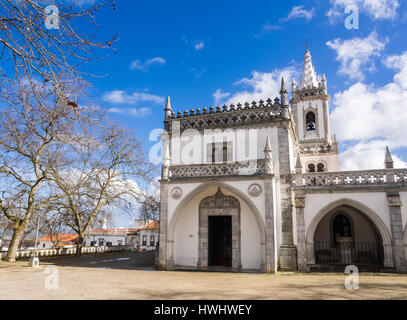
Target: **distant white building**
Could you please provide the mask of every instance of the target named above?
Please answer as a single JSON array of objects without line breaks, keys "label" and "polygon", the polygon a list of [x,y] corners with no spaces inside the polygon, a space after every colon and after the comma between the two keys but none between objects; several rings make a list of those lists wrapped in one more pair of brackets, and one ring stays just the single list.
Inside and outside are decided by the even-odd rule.
[{"label": "distant white building", "polygon": [[128,234],[127,241],[128,244],[141,251],[146,251],[155,250],[158,241],[159,235],[159,222],[153,219],[150,223],[134,232]]},{"label": "distant white building", "polygon": [[52,235],[47,235],[39,239],[38,240],[38,249],[47,249],[61,247],[72,247],[77,244],[78,235],[74,234],[54,234]]},{"label": "distant white building", "polygon": [[85,237],[84,246],[116,246],[127,245],[126,239],[128,234],[136,231],[139,229],[92,229]]}]

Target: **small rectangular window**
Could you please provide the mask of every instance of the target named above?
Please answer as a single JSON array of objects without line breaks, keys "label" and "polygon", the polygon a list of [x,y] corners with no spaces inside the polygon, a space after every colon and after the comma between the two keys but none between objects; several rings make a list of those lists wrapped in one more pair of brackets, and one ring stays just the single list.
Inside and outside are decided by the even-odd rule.
[{"label": "small rectangular window", "polygon": [[152,235],[150,237],[150,246],[154,246],[155,244],[155,237],[156,236]]},{"label": "small rectangular window", "polygon": [[207,145],[207,163],[224,163],[233,161],[233,151],[232,146],[233,146],[232,142],[228,142],[224,141],[226,142],[214,142]]},{"label": "small rectangular window", "polygon": [[147,235],[143,235],[142,238],[142,245],[145,246],[147,245]]}]

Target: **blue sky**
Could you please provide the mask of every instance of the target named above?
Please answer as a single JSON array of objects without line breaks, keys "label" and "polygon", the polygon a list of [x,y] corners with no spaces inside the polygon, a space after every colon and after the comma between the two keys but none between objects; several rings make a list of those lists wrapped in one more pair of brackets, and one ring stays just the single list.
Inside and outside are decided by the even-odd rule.
[{"label": "blue sky", "polygon": [[[406,4],[396,0],[269,1],[153,1],[117,1],[115,10],[108,8],[99,13],[96,20],[100,24],[99,37],[108,37],[119,31],[120,38],[115,45],[117,52],[105,59],[87,65],[85,70],[105,77],[92,79],[91,95],[96,102],[111,111],[112,116],[135,130],[148,149],[153,143],[147,140],[152,129],[162,128],[164,96],[170,95],[175,111],[205,106],[258,96],[273,97],[278,94],[274,84],[281,75],[298,76],[301,70],[305,40],[307,38],[318,77],[325,73],[328,81],[328,92],[331,96],[331,121],[343,152],[341,160],[344,169],[382,167],[385,144],[389,144],[398,164],[403,165],[407,157],[403,119],[407,120],[407,114],[401,106],[407,107],[404,97],[406,93],[405,77],[407,66],[406,57],[407,15]],[[344,23],[347,16],[345,9],[348,4],[356,4],[359,11],[359,29],[346,29]],[[405,83],[395,83],[394,78],[398,75]],[[395,94],[400,98],[385,99]],[[216,91],[221,99],[213,98]]]},{"label": "blue sky", "polygon": [[[340,145],[342,170],[383,168],[385,144],[390,146],[397,166],[407,166],[407,134],[404,128],[407,120],[407,4],[401,0],[257,1],[163,1],[151,0],[121,1],[116,2],[116,10],[106,9],[98,13],[99,37],[108,37],[119,31],[120,39],[115,43],[116,53],[103,60],[87,64],[84,71],[107,76],[92,79],[91,95],[96,103],[109,110],[113,117],[134,129],[148,150],[155,142],[148,142],[148,136],[152,130],[163,126],[165,96],[170,95],[174,111],[213,105],[254,98],[273,98],[277,95],[281,75],[299,80],[306,38],[318,78],[325,72],[328,83],[328,92],[331,96],[331,123]],[[345,28],[346,10],[347,5],[357,5],[359,16],[359,30]]]}]

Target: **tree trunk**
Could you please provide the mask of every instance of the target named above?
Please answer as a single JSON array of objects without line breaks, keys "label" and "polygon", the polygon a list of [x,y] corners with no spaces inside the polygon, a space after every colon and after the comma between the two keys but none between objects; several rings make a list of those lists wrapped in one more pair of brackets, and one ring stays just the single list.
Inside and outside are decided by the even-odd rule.
[{"label": "tree trunk", "polygon": [[23,225],[18,226],[14,231],[5,260],[10,262],[14,262],[15,260],[16,254],[18,247],[20,241],[24,232],[25,227],[24,223]]},{"label": "tree trunk", "polygon": [[[6,235],[10,227],[10,224],[8,224],[4,230],[3,233],[2,237],[0,241],[1,241],[1,247],[3,247],[4,247],[4,241],[6,237]],[[1,249],[0,247],[0,252],[1,250]]]},{"label": "tree trunk", "polygon": [[76,257],[80,257],[82,254],[82,249],[83,247],[84,237],[80,235],[78,237],[76,248]]}]

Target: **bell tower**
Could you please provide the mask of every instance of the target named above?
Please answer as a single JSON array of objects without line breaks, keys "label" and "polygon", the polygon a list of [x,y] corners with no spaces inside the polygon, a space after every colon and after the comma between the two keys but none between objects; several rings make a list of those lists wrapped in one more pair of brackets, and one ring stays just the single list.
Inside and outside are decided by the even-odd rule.
[{"label": "bell tower", "polygon": [[310,172],[339,171],[339,160],[338,147],[335,136],[331,137],[329,111],[329,103],[330,97],[327,92],[327,81],[324,74],[319,82],[312,62],[312,58],[308,49],[306,49],[304,59],[300,84],[297,86],[295,79],[292,79],[292,98],[290,101],[296,126],[295,129],[299,143],[301,161],[303,165],[303,172]]}]

